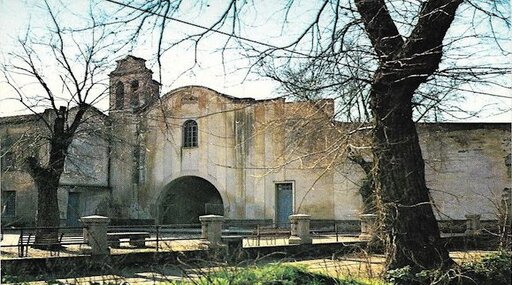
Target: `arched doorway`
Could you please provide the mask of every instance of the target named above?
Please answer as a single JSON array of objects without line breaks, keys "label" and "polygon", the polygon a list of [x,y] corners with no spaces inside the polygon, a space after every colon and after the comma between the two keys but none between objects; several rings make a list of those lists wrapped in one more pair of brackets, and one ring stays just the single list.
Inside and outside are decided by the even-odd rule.
[{"label": "arched doorway", "polygon": [[202,178],[195,176],[184,176],[174,180],[165,187],[162,193],[159,212],[159,219],[161,224],[194,224],[199,223],[199,216],[209,214],[224,215],[224,210],[223,201],[218,191],[213,184]]}]

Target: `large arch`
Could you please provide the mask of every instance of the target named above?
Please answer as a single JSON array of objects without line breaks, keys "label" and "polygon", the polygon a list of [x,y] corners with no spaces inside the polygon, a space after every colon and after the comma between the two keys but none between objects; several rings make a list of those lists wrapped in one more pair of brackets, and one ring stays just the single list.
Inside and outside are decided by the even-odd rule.
[{"label": "large arch", "polygon": [[196,176],[183,176],[175,179],[165,186],[160,197],[159,206],[159,213],[158,218],[161,224],[195,224],[199,223],[199,216],[209,214],[224,215],[224,206],[222,198],[219,192],[213,184],[203,178]]}]

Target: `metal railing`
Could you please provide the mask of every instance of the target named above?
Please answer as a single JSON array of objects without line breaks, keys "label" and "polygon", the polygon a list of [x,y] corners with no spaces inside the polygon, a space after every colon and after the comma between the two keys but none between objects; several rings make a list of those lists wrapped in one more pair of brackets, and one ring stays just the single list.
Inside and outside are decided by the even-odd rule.
[{"label": "metal railing", "polygon": [[[180,251],[190,249],[205,248],[200,244],[204,241],[201,236],[201,224],[196,224],[134,225],[108,226],[108,244],[115,250],[133,250],[142,245],[147,248],[153,248],[157,251]],[[84,227],[60,227],[54,228],[20,227],[3,228],[4,238],[0,245],[4,251],[8,250],[13,255],[17,253],[20,257],[29,256],[29,249],[39,250],[35,254],[44,256],[44,246],[48,248],[46,255],[58,255],[63,252],[69,255],[83,255],[82,246],[87,244],[83,232]],[[243,227],[223,226],[222,236],[235,236],[243,238],[243,245],[247,247],[270,246],[281,244],[286,244],[290,236],[290,224],[280,225],[264,223]],[[325,222],[312,225],[310,231],[313,238],[326,238],[335,239],[337,243],[341,237],[351,234],[342,231],[340,226],[335,222]],[[53,241],[47,244],[36,241],[35,235],[38,230],[57,231],[57,242]]]},{"label": "metal railing", "polygon": [[81,246],[86,244],[82,236],[83,227],[9,227],[3,229],[3,239],[0,244],[5,255],[13,255],[17,254],[18,257],[27,257],[30,249],[38,250],[36,256],[56,256],[60,255],[60,252],[65,251],[71,255],[72,251],[66,251],[66,248],[70,246]]},{"label": "metal railing", "polygon": [[[146,247],[154,247],[156,251],[167,250],[184,249],[183,241],[187,241],[193,244],[197,244],[201,239],[201,224],[171,224],[167,225],[140,225],[118,226],[108,226],[108,233],[128,233],[132,232],[145,233],[149,234],[149,238],[144,238],[144,242],[146,243]],[[129,238],[122,238],[120,242],[123,243],[129,242]],[[109,245],[117,245],[117,241],[109,241]],[[183,242],[181,246],[179,246],[179,242]]]}]

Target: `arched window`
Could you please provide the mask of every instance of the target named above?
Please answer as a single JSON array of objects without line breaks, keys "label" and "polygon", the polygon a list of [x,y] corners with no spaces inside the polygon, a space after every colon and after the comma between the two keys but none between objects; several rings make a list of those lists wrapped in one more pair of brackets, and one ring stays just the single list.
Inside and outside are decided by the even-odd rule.
[{"label": "arched window", "polygon": [[131,82],[130,81],[131,91],[135,91],[139,88],[139,84],[138,80],[133,80]]},{"label": "arched window", "polygon": [[198,129],[197,122],[193,120],[187,120],[183,125],[183,147],[197,147],[198,145]]},{"label": "arched window", "polygon": [[139,103],[139,96],[137,92],[134,92],[139,88],[139,84],[138,80],[133,80],[130,82],[131,94],[130,103],[132,107],[138,107]]},{"label": "arched window", "polygon": [[120,81],[118,81],[115,89],[116,99],[115,103],[116,109],[123,109],[124,105],[124,86],[122,82]]}]

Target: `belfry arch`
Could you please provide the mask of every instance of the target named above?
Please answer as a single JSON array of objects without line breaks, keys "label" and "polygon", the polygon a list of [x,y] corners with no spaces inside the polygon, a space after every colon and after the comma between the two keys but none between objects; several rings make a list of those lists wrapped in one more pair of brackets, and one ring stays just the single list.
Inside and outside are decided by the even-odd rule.
[{"label": "belfry arch", "polygon": [[159,220],[160,224],[195,224],[199,223],[199,216],[210,214],[224,215],[224,206],[221,195],[214,185],[208,181],[198,176],[182,176],[172,181],[163,188],[159,205]]}]

